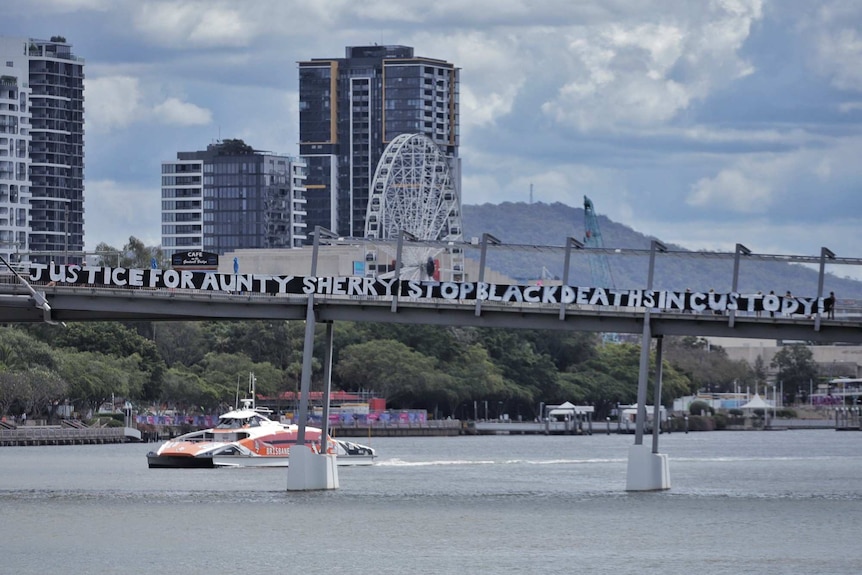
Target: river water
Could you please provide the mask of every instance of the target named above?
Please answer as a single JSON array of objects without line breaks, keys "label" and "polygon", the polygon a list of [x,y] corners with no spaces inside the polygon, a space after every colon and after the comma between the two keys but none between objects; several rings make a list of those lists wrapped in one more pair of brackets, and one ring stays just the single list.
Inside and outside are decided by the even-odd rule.
[{"label": "river water", "polygon": [[286,469],[149,470],[144,456],[154,445],[0,447],[0,574],[89,573],[166,573],[203,574],[244,572],[321,573],[467,573],[724,574],[851,574],[862,570],[862,433],[825,430],[679,433],[661,435],[660,452],[668,454],[672,489],[663,492],[625,493],[626,460],[633,436],[596,434],[592,436],[474,436],[439,438],[371,438],[381,457],[372,468],[339,468],[340,489],[320,492],[286,492]]}]

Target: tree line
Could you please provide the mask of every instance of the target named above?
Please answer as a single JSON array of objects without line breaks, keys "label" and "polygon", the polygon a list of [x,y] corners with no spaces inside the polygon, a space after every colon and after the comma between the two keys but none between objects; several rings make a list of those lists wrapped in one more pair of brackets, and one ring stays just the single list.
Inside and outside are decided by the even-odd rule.
[{"label": "tree line", "polygon": [[[57,416],[57,406],[70,403],[79,414],[93,411],[113,397],[131,400],[140,411],[158,405],[193,411],[216,412],[234,404],[238,381],[244,382],[251,371],[257,376],[257,392],[268,397],[300,390],[304,333],[303,321],[209,321],[201,322],[111,322],[71,323],[64,327],[38,324],[0,327],[0,415]],[[604,417],[618,405],[636,402],[640,347],[638,343],[605,343],[599,335],[590,333],[340,322],[334,325],[332,389],[350,391],[369,391],[395,409],[426,409],[432,416],[473,419],[475,402],[491,406],[491,418],[504,414],[529,419],[539,416],[539,405],[566,402],[595,405],[597,416]],[[664,340],[662,404],[670,406],[674,398],[700,390],[733,391],[736,386],[762,384],[765,376],[741,361],[730,361],[722,348],[690,336]],[[325,333],[320,325],[315,338],[312,390],[322,390]]]}]

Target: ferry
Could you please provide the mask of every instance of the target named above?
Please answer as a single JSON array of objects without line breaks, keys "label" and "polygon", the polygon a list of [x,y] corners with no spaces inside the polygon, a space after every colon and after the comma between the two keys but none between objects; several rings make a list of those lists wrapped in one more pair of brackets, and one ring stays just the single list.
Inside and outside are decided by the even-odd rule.
[{"label": "ferry", "polygon": [[[163,443],[158,449],[147,454],[148,468],[203,468],[226,467],[289,467],[289,449],[297,443],[298,425],[281,423],[270,418],[271,410],[255,407],[253,396],[249,399],[243,399],[241,407],[220,415],[216,427],[187,433]],[[338,466],[352,466],[371,465],[377,452],[368,446],[327,436],[326,453],[335,455]],[[305,441],[315,453],[320,453],[321,428],[305,426]]]}]

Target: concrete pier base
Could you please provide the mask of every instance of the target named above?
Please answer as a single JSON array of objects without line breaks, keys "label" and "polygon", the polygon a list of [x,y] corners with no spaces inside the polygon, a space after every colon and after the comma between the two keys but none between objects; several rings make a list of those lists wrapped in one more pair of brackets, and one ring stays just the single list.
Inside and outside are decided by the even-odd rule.
[{"label": "concrete pier base", "polygon": [[290,449],[287,479],[287,491],[303,491],[337,489],[339,486],[336,455],[332,454],[315,454],[309,446],[295,445]]},{"label": "concrete pier base", "polygon": [[629,449],[626,491],[653,491],[670,489],[670,481],[667,454],[652,453],[651,447],[646,445],[634,445]]}]

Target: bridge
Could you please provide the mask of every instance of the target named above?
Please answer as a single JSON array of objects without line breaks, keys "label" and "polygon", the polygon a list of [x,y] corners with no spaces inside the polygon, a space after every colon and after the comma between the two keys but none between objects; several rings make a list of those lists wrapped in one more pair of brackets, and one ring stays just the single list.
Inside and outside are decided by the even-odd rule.
[{"label": "bridge", "polygon": [[[732,289],[726,293],[653,290],[656,257],[670,252],[661,242],[653,241],[650,250],[628,250],[648,259],[647,277],[639,290],[569,285],[569,263],[576,252],[609,251],[601,248],[586,248],[571,238],[558,250],[564,253],[564,274],[558,286],[485,283],[487,249],[500,241],[487,233],[481,238],[478,282],[449,282],[357,277],[317,277],[320,244],[326,236],[325,230],[317,229],[308,276],[213,273],[172,270],[145,270],[87,266],[32,264],[23,274],[6,264],[10,272],[0,277],[0,322],[151,321],[249,320],[258,319],[302,320],[306,322],[299,414],[300,430],[288,475],[288,490],[333,489],[339,486],[334,460],[315,454],[304,444],[315,325],[320,322],[326,325],[328,346],[324,360],[324,422],[328,422],[328,403],[332,350],[332,323],[339,321],[374,322],[640,334],[642,340],[638,390],[638,423],[628,465],[627,490],[638,491],[671,488],[666,456],[658,452],[658,429],[653,431],[652,448],[643,444],[650,348],[654,339],[657,370],[654,397],[661,397],[662,337],[674,335],[734,337],[862,344],[862,316],[855,302],[842,309],[823,295],[826,265],[862,265],[862,259],[838,258],[825,247],[819,257],[758,255],[738,244],[734,253],[683,253],[687,257],[733,262]],[[795,296],[738,292],[739,268],[742,260],[809,264],[819,268],[818,284],[813,293]],[[401,254],[405,237],[402,233],[397,240],[395,269],[401,269]]]}]

